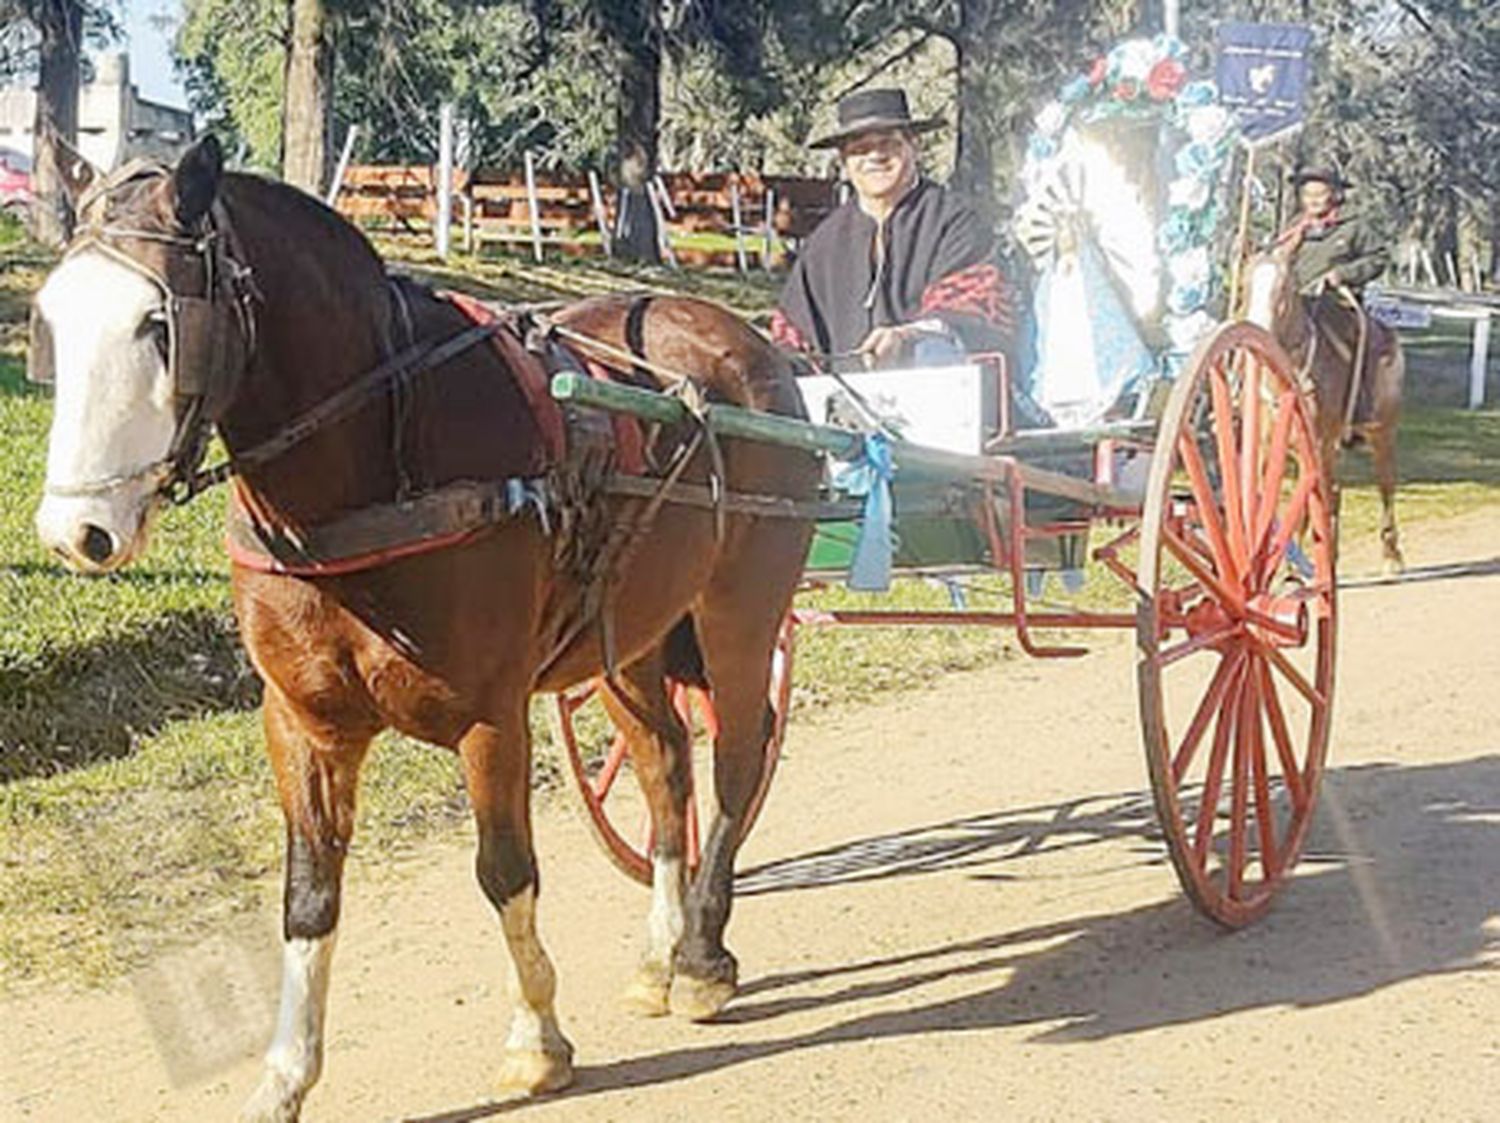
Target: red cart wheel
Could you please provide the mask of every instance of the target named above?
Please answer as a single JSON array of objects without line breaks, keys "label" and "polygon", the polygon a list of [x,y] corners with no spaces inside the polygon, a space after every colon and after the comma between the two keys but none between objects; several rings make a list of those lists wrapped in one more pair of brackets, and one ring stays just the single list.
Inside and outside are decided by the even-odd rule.
[{"label": "red cart wheel", "polygon": [[[595,681],[556,696],[557,726],[575,784],[580,810],[606,856],[626,875],[648,887],[652,880],[650,855],[653,844],[652,825],[638,787],[619,782],[630,770],[626,738],[611,724],[597,695],[599,684]],[[713,817],[712,794],[699,801],[698,790],[711,793],[712,745],[717,734],[717,718],[709,691],[673,682],[670,689],[674,706],[693,737],[693,781],[688,795],[687,838],[689,871],[696,871],[700,856],[699,824]],[[790,699],[795,623],[789,616],[782,628],[774,653],[768,698],[774,714],[772,732],[766,744],[760,779],[745,819],[742,838],[749,833],[760,813],[779,759]]]},{"label": "red cart wheel", "polygon": [[1173,388],[1158,435],[1142,523],[1138,619],[1138,677],[1145,745],[1158,815],[1181,883],[1198,909],[1225,926],[1240,927],[1264,913],[1298,858],[1318,796],[1330,730],[1336,635],[1336,519],[1332,486],[1314,426],[1314,407],[1281,347],[1253,324],[1223,326],[1199,347]]}]

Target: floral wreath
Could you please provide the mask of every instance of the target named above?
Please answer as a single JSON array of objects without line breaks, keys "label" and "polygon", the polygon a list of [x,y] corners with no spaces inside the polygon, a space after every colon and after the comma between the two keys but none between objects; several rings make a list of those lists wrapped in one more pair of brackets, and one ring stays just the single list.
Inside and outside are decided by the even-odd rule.
[{"label": "floral wreath", "polygon": [[1061,141],[1070,123],[1089,124],[1113,118],[1162,118],[1185,136],[1172,157],[1175,175],[1168,185],[1167,212],[1157,228],[1156,241],[1170,283],[1163,325],[1168,339],[1167,368],[1172,372],[1216,321],[1206,310],[1216,282],[1211,248],[1223,213],[1220,187],[1238,130],[1232,114],[1219,103],[1217,87],[1210,81],[1187,81],[1184,46],[1174,37],[1161,35],[1122,42],[1064,85],[1057,97],[1039,112],[1022,168],[1022,183],[1030,199],[1061,173]]}]

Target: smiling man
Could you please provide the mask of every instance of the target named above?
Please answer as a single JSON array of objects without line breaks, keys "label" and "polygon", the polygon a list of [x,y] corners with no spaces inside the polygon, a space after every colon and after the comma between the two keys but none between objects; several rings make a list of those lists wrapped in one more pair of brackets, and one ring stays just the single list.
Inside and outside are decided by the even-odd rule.
[{"label": "smiling man", "polygon": [[935,355],[1004,349],[1012,324],[1002,277],[995,263],[994,234],[977,213],[920,173],[917,136],[943,124],[937,119],[913,120],[903,90],[870,88],[844,97],[837,106],[838,128],[810,145],[815,148],[837,147],[853,192],[850,200],[827,217],[807,240],[784,289],[770,328],[773,338],[782,345],[823,356],[862,355],[871,366],[887,366]]}]

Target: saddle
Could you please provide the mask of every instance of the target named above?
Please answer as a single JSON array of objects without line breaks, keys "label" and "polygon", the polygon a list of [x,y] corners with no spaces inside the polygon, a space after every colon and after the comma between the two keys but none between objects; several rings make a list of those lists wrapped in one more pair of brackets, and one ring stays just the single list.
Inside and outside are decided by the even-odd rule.
[{"label": "saddle", "polygon": [[[1375,420],[1375,376],[1380,364],[1397,346],[1396,334],[1390,327],[1367,314],[1357,299],[1352,304],[1340,293],[1326,292],[1308,302],[1308,311],[1317,333],[1317,346],[1335,358],[1329,369],[1349,373],[1348,388],[1339,392],[1339,387],[1319,384],[1317,388],[1320,401],[1342,412],[1343,424],[1341,439],[1346,446],[1357,439],[1356,429]],[[1316,366],[1312,373],[1317,378]]]}]

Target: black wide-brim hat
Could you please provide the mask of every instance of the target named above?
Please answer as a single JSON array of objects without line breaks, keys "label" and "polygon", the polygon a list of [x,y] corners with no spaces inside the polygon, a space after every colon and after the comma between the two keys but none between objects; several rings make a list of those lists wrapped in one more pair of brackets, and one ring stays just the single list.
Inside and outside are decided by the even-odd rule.
[{"label": "black wide-brim hat", "polygon": [[940,118],[912,119],[905,92],[898,88],[875,88],[857,91],[841,99],[837,106],[837,128],[828,134],[809,142],[809,147],[817,149],[835,147],[860,134],[878,130],[899,129],[921,134],[941,127],[946,123]]},{"label": "black wide-brim hat", "polygon": [[1289,178],[1292,185],[1298,187],[1307,182],[1322,182],[1337,190],[1344,190],[1354,186],[1351,182],[1344,178],[1338,170],[1327,166],[1311,166],[1294,172]]}]

